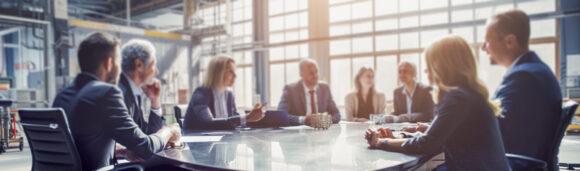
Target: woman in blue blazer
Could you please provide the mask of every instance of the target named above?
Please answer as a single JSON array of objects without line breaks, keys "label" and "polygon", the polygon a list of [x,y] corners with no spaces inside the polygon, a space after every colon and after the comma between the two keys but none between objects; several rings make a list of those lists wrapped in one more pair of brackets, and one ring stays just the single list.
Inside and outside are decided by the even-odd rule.
[{"label": "woman in blue blazer", "polygon": [[509,170],[496,115],[498,109],[488,100],[489,96],[488,90],[478,78],[477,67],[475,58],[468,43],[459,36],[450,36],[437,41],[425,50],[425,55],[429,82],[437,86],[436,97],[438,104],[435,110],[435,117],[431,125],[424,133],[411,138],[395,138],[388,129],[387,134],[379,135],[376,131],[368,129],[366,138],[371,148],[407,153],[428,155],[444,152],[445,156],[445,164],[441,167],[450,170]]},{"label": "woman in blue blazer", "polygon": [[[216,56],[211,59],[202,85],[195,90],[190,100],[184,119],[184,129],[189,130],[212,129],[232,129],[240,124],[240,116],[236,109],[233,93],[228,88],[233,86],[236,78],[235,67],[235,62],[232,58],[224,56]],[[246,122],[256,122],[265,116],[262,110],[263,104],[257,104],[254,108],[246,117]]]}]

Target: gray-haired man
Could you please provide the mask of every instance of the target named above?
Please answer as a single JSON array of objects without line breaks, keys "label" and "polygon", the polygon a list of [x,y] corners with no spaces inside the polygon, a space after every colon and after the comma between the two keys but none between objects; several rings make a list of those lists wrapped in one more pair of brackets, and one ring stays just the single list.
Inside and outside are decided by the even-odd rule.
[{"label": "gray-haired man", "polygon": [[[139,127],[147,134],[154,133],[163,127],[165,123],[160,106],[160,82],[153,78],[159,73],[156,66],[156,51],[154,47],[149,41],[138,39],[132,39],[122,46],[122,72],[118,86],[122,91],[124,96],[124,100],[130,114]],[[147,123],[145,120],[144,115],[143,100],[144,96],[147,96],[151,103],[151,108]]]}]

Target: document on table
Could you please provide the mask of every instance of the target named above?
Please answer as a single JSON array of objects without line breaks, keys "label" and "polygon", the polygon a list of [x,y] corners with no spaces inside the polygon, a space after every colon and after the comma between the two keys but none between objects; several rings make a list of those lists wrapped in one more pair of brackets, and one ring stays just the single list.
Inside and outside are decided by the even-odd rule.
[{"label": "document on table", "polygon": [[182,136],[180,140],[185,143],[194,142],[219,142],[222,138],[224,136]]},{"label": "document on table", "polygon": [[299,125],[301,126],[295,126],[281,127],[282,129],[289,130],[310,130],[315,128],[309,126],[303,125]]}]

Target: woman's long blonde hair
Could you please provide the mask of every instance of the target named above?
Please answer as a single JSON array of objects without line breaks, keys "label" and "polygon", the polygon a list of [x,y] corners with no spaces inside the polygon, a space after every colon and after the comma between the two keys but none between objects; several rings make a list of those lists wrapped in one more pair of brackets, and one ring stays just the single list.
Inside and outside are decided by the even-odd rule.
[{"label": "woman's long blonde hair", "polygon": [[223,79],[227,65],[231,62],[235,64],[235,61],[230,57],[223,55],[217,55],[219,56],[214,56],[209,63],[206,73],[206,75],[203,81],[202,85],[206,87],[212,88],[216,88],[221,85],[222,85]]},{"label": "woman's long blonde hair", "polygon": [[499,109],[489,99],[489,94],[488,90],[481,80],[478,77],[477,63],[473,52],[467,42],[462,38],[458,36],[448,36],[434,42],[426,49],[424,54],[425,56],[427,65],[434,83],[438,88],[436,97],[436,101],[440,101],[446,92],[459,87],[467,88],[473,90],[485,98],[489,106],[497,116]]}]

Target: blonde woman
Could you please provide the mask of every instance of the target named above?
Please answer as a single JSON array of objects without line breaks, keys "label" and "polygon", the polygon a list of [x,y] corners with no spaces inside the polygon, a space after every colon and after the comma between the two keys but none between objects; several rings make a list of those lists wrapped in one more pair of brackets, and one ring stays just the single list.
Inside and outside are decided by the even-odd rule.
[{"label": "blonde woman", "polygon": [[[224,56],[217,56],[212,58],[209,64],[206,76],[203,81],[203,84],[195,90],[191,98],[184,120],[184,129],[234,129],[240,122],[240,116],[237,112],[233,94],[228,88],[232,87],[234,84],[236,76],[235,69],[235,62],[232,58]],[[261,109],[266,104],[256,104],[253,110],[247,115],[246,120],[249,122],[254,122],[260,120],[264,115]]]},{"label": "blonde woman", "polygon": [[449,36],[435,42],[424,51],[427,65],[427,72],[430,83],[438,88],[435,95],[437,103],[436,114],[431,126],[424,133],[411,138],[395,138],[389,129],[382,137],[375,131],[369,129],[366,134],[366,138],[371,148],[381,149],[391,151],[414,154],[433,154],[443,151],[445,155],[445,164],[438,167],[438,169],[459,170],[509,170],[496,116],[497,110],[488,99],[489,94],[486,88],[478,78],[476,61],[470,47],[465,40],[457,36]]},{"label": "blonde woman", "polygon": [[375,90],[374,73],[374,69],[367,67],[362,67],[357,74],[354,80],[356,90],[348,94],[345,98],[345,106],[346,118],[348,121],[361,122],[365,122],[369,120],[369,114],[381,114],[385,113],[386,104],[385,97],[384,93],[378,92]]}]

